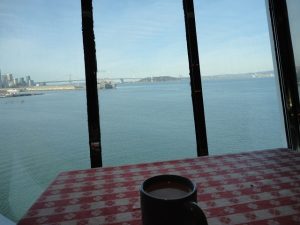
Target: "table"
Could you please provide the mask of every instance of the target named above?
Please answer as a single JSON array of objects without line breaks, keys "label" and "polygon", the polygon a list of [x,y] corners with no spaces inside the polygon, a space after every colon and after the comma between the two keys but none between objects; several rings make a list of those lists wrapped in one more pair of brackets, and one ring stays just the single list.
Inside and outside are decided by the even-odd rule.
[{"label": "table", "polygon": [[22,225],[45,224],[79,225],[92,224],[115,225],[140,225],[139,187],[143,180],[149,177],[160,174],[176,174],[185,176],[196,182],[198,189],[198,203],[207,216],[209,225],[228,224],[253,224],[257,225],[300,224],[300,153],[285,149],[275,149],[243,153],[214,156],[141,164],[63,172],[58,176],[28,211],[18,224]]}]

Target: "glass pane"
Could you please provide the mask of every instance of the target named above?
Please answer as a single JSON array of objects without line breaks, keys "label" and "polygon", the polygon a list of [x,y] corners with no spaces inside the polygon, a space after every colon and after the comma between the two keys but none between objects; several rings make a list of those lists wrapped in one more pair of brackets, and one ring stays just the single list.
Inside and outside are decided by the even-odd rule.
[{"label": "glass pane", "polygon": [[[289,16],[290,28],[294,55],[296,67],[297,76],[298,84],[299,84],[300,78],[300,28],[299,23],[300,17],[299,13],[300,9],[300,2],[297,0],[287,0],[288,14]],[[298,86],[298,91],[299,89],[299,85]]]},{"label": "glass pane", "polygon": [[103,156],[104,165],[110,165],[162,160],[196,156],[195,137],[190,89],[188,75],[188,62],[186,46],[182,0],[154,0],[150,1],[130,0],[115,1],[107,0],[101,1],[94,1],[95,27],[95,32],[97,47],[97,57],[100,82],[111,82],[117,87],[109,90],[100,90],[100,108]]},{"label": "glass pane", "polygon": [[0,141],[0,213],[12,220],[17,221],[40,194],[60,171],[85,168],[90,168],[87,133],[86,102],[85,91],[79,81],[73,83],[72,80],[82,80],[84,76],[84,66],[82,45],[80,1],[66,0],[37,1],[33,0],[22,1],[16,0],[1,0],[0,7],[0,64],[1,70],[0,109],[0,122],[1,126]]},{"label": "glass pane", "polygon": [[196,18],[201,69],[204,97],[205,112],[208,137],[209,154],[219,154],[281,147],[286,147],[285,133],[282,114],[274,76],[265,2],[261,0],[235,1],[229,0],[216,1],[203,0],[195,2]]}]

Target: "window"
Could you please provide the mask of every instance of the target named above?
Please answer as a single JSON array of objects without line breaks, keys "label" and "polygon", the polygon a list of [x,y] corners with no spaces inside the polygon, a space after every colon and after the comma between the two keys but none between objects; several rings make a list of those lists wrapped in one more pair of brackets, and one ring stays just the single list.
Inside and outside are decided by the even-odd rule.
[{"label": "window", "polygon": [[267,19],[265,2],[260,0],[238,1],[225,0],[221,1],[195,1],[196,17],[201,72],[204,97],[205,114],[207,129],[209,154],[218,154],[282,147],[286,147],[284,124],[282,117],[281,105],[274,74]]},{"label": "window", "polygon": [[102,1],[94,1],[94,19],[98,68],[98,76],[102,82],[111,82],[116,84],[116,89],[100,90],[100,115],[103,157],[103,165],[111,165],[182,158],[196,156],[195,138],[189,80],[184,19],[181,0],[167,0],[141,1],[137,0],[123,1],[116,1],[104,0]]},{"label": "window", "polygon": [[[16,95],[34,94],[30,96],[8,97],[0,98],[0,122],[1,126],[0,139],[0,213],[16,221],[24,214],[27,209],[59,172],[74,169],[89,168],[90,164],[89,159],[86,116],[86,98],[83,86],[84,70],[82,43],[80,1],[29,1],[3,0],[0,4],[0,58],[1,82],[2,87],[0,95],[3,97],[17,91]],[[49,82],[47,81],[65,81],[63,82]]]},{"label": "window", "polygon": [[[0,4],[0,116],[1,131],[0,136],[0,213],[16,222],[59,172],[90,167],[89,154],[81,22],[80,2],[71,0],[28,1],[2,0]],[[176,159],[196,156],[196,143],[189,73],[189,68],[182,0],[153,0],[149,1],[131,0],[94,0],[94,28],[96,37],[101,135],[104,166],[151,161]],[[235,1],[223,0],[215,1],[201,0],[195,2],[196,19],[209,153],[218,154],[282,147],[287,147],[283,119],[272,60],[265,4],[262,0]]]}]

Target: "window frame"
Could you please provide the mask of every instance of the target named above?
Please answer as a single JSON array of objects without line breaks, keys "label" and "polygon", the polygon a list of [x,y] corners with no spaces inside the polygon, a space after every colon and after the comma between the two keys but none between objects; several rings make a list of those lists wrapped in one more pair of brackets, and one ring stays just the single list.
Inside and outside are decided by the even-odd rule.
[{"label": "window frame", "polygon": [[[277,74],[280,91],[287,142],[289,148],[300,151],[300,132],[299,127],[300,111],[299,96],[297,82],[296,69],[290,30],[286,0],[279,1],[275,0],[265,0],[266,4],[269,23],[271,41],[275,71]],[[93,27],[93,9],[92,4],[93,0],[81,0],[82,14],[82,29],[84,50],[86,81],[87,104],[88,118],[90,154],[91,160],[91,167],[102,167],[101,139],[98,98],[97,85],[97,65],[95,43],[95,39]],[[197,148],[197,155],[200,156],[208,155],[208,150],[205,115],[201,79],[200,64],[199,59],[195,18],[194,5],[193,0],[183,0],[183,5],[186,37],[190,76],[191,88],[191,93],[193,108],[194,120]]]}]

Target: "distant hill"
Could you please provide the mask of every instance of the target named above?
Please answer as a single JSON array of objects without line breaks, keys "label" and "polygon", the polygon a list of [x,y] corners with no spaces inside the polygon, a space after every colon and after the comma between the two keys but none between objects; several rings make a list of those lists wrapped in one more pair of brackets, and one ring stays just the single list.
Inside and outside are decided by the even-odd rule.
[{"label": "distant hill", "polygon": [[[214,80],[233,79],[244,79],[263,78],[274,77],[274,71],[268,70],[270,71],[265,71],[253,72],[236,74],[232,74],[212,75],[202,75],[202,79],[205,80]],[[173,81],[185,79],[189,79],[189,76],[183,77],[164,76],[159,76],[155,77],[149,77],[143,78],[137,81],[138,82],[158,82]],[[299,71],[299,67],[297,67],[297,71]]]},{"label": "distant hill", "polygon": [[140,79],[138,82],[157,82],[172,81],[178,80],[181,78],[178,78],[170,76],[160,76],[156,77],[148,77]]},{"label": "distant hill", "polygon": [[236,74],[226,74],[220,75],[202,76],[202,79],[207,80],[224,79],[242,79],[257,78],[261,78],[274,77],[274,71],[263,71],[259,72],[246,73]]}]

